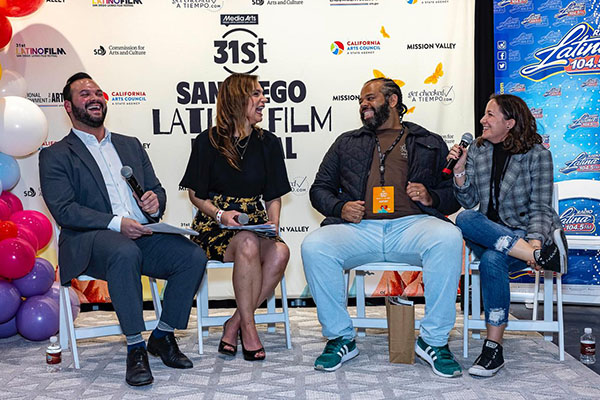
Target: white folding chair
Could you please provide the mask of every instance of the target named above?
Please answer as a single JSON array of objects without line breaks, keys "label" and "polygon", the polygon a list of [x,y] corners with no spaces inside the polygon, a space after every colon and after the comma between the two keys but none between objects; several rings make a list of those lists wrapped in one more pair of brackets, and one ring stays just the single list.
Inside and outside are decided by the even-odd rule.
[{"label": "white folding chair", "polygon": [[[122,334],[121,326],[118,324],[84,327],[75,327],[74,324],[72,310],[69,293],[69,286],[61,285],[60,292],[59,336],[61,348],[66,350],[70,345],[75,366],[78,370],[80,367],[77,344],[78,339],[94,338],[99,337]],[[145,330],[151,330],[157,326],[162,310],[160,299],[160,295],[155,278],[148,277],[155,311],[156,319],[145,321]],[[82,281],[88,281],[97,279],[86,275],[80,275],[76,279]]]},{"label": "white folding chair", "polygon": [[[540,287],[540,271],[534,271],[535,279],[533,297],[533,311],[531,320],[508,320],[505,331],[519,331],[542,332],[546,341],[551,341],[553,332],[558,333],[559,349],[559,360],[564,361],[564,330],[562,284],[562,274],[549,271],[544,271],[543,301],[544,305],[544,320],[538,320],[537,315]],[[465,257],[465,264],[464,286],[465,290],[463,338],[463,357],[468,358],[468,350],[469,330],[474,331],[472,335],[475,339],[480,339],[480,330],[486,329],[485,320],[481,318],[481,308],[479,264],[479,260],[473,259],[469,262],[470,257]],[[558,213],[559,186],[555,182],[553,194],[553,207]],[[557,318],[555,321],[553,315],[554,295],[553,291],[554,283],[555,276],[557,312]],[[469,313],[469,302],[468,287],[471,279],[472,297],[471,311]],[[524,271],[533,271],[531,268],[525,268]],[[579,193],[578,197],[582,197]]]},{"label": "white folding chair", "polygon": [[[207,264],[205,273],[197,293],[196,304],[198,331],[198,348],[199,354],[203,354],[203,336],[208,336],[208,328],[212,326],[222,326],[226,320],[230,318],[230,315],[220,316],[209,316],[209,310],[208,277],[208,270],[214,269],[233,268],[233,262],[227,262],[225,263],[213,260],[209,260]],[[282,309],[281,313],[276,311],[275,296],[274,292],[267,300],[267,313],[255,313],[255,323],[260,324],[268,324],[268,332],[275,332],[275,323],[283,323],[285,331],[287,348],[291,350],[291,338],[285,276],[283,276],[280,282]]]},{"label": "white folding chair", "polygon": [[[397,272],[414,271],[418,271],[422,272],[422,267],[419,262],[414,265],[408,263],[392,262],[374,262],[357,266],[350,269],[344,270],[344,274],[346,293],[346,300],[348,298],[350,279],[349,279],[351,270],[355,272],[356,304],[356,317],[351,317],[353,325],[358,331],[358,336],[365,336],[365,328],[376,328],[387,329],[387,318],[373,318],[366,317],[365,296],[365,285],[364,276],[374,271],[392,271]],[[420,325],[420,320],[415,319],[415,329],[419,329]]]}]

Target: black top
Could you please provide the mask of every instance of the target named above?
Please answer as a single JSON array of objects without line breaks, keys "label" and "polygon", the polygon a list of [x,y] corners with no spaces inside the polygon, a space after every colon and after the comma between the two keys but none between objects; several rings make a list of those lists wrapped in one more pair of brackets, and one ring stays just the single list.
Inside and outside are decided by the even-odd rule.
[{"label": "black top", "polygon": [[262,138],[257,130],[253,130],[248,138],[241,141],[240,145],[245,146],[248,140],[247,148],[237,148],[243,155],[241,162],[241,172],[228,165],[226,158],[215,148],[211,145],[207,130],[197,136],[192,146],[192,150],[184,176],[179,185],[194,190],[196,198],[209,199],[214,193],[234,197],[252,197],[262,195],[264,201],[268,201],[278,198],[291,191],[284,160],[283,151],[279,139],[270,132],[262,130]]},{"label": "black top", "polygon": [[493,145],[493,156],[491,177],[490,186],[490,201],[488,206],[487,217],[494,222],[501,222],[498,213],[498,206],[500,191],[500,185],[506,171],[510,159],[511,153],[504,149],[504,144],[501,142]]}]

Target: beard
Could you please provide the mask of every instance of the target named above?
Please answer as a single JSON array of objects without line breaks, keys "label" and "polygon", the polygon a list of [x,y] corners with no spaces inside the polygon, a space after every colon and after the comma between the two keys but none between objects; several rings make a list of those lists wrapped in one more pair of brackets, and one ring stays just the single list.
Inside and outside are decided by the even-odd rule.
[{"label": "beard", "polygon": [[361,112],[361,121],[363,122],[363,126],[369,129],[374,131],[376,130],[387,121],[390,115],[389,102],[387,98],[384,104],[378,107],[373,109],[374,113],[373,117],[367,120],[363,116],[363,112]]},{"label": "beard", "polygon": [[77,121],[81,122],[86,125],[95,128],[97,128],[103,125],[107,112],[107,107],[99,103],[103,107],[102,111],[102,115],[99,117],[93,117],[87,112],[85,108],[81,108],[74,105],[72,105],[73,116]]}]

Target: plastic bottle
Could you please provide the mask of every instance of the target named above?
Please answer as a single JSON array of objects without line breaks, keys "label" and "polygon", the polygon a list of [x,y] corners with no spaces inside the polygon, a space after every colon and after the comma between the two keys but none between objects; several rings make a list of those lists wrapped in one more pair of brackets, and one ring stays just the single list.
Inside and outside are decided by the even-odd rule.
[{"label": "plastic bottle", "polygon": [[46,354],[47,372],[57,372],[61,370],[61,348],[57,341],[57,337],[53,335],[50,339],[50,344],[46,350]]},{"label": "plastic bottle", "polygon": [[592,329],[588,327],[584,328],[584,333],[581,337],[580,342],[580,361],[585,364],[590,365],[596,363],[595,350],[595,338],[592,334]]}]

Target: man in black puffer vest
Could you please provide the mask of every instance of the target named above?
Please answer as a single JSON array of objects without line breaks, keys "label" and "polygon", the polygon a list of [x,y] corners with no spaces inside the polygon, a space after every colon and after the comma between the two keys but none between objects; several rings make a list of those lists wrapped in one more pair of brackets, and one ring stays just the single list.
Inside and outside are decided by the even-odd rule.
[{"label": "man in black puffer vest", "polygon": [[402,102],[402,93],[396,83],[390,79],[378,78],[365,82],[360,95],[360,112],[363,128],[343,133],[326,153],[310,191],[311,205],[326,217],[321,227],[306,237],[302,245],[302,256],[306,277],[315,302],[323,333],[328,339],[325,349],[315,362],[316,370],[335,371],[346,361],[358,355],[353,325],[346,308],[343,271],[364,263],[381,261],[402,262],[422,265],[426,307],[425,317],[421,320],[420,335],[415,344],[415,352],[429,363],[436,374],[445,377],[461,376],[462,370],[448,348],[448,336],[455,323],[455,306],[458,283],[462,268],[462,237],[460,231],[444,216],[458,211],[459,206],[453,195],[452,180],[442,180],[441,172],[446,162],[448,148],[441,137],[416,124],[401,121],[408,108]]}]

